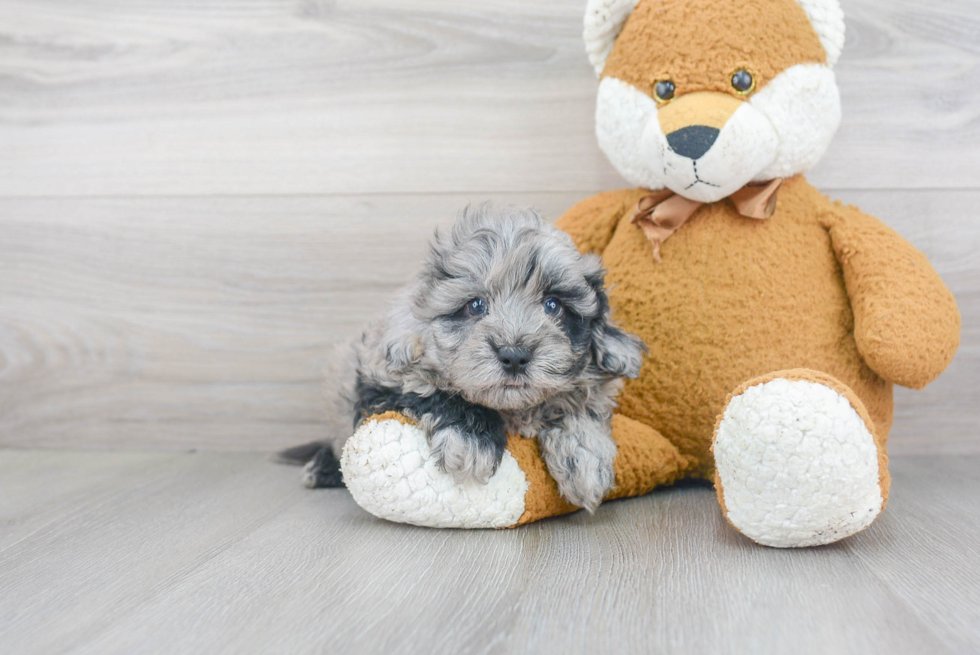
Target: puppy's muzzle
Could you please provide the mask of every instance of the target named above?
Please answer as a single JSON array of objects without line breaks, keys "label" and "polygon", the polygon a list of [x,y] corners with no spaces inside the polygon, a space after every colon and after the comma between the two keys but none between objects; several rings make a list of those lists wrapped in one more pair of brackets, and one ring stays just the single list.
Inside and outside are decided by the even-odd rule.
[{"label": "puppy's muzzle", "polygon": [[497,355],[498,359],[505,371],[513,375],[517,375],[523,373],[533,357],[533,352],[528,348],[523,346],[509,345],[498,348]]}]

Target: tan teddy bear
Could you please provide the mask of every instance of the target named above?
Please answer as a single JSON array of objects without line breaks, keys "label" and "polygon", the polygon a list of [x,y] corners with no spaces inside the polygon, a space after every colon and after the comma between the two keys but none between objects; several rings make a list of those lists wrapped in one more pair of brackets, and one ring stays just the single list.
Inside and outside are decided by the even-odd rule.
[{"label": "tan teddy bear", "polygon": [[[879,220],[823,197],[802,176],[823,155],[840,121],[839,97],[832,68],[844,43],[843,13],[835,0],[590,0],[584,27],[589,56],[600,77],[596,126],[600,145],[619,172],[637,188],[600,194],[575,205],[557,224],[571,234],[581,250],[601,254],[609,271],[610,298],[620,324],[644,338],[651,351],[639,378],[626,384],[612,426],[618,449],[614,498],[639,495],[688,476],[713,481],[721,507],[732,526],[761,544],[786,547],[831,543],[867,527],[882,511],[890,489],[885,444],[892,421],[892,384],[921,388],[946,369],[959,344],[960,319],[954,299],[925,257]],[[347,443],[342,463],[346,484],[361,505],[379,517],[421,525],[452,527],[506,527],[576,510],[559,497],[532,441],[511,436],[505,461],[488,485],[456,483],[431,462],[422,433],[401,416],[388,415],[366,422]]]}]

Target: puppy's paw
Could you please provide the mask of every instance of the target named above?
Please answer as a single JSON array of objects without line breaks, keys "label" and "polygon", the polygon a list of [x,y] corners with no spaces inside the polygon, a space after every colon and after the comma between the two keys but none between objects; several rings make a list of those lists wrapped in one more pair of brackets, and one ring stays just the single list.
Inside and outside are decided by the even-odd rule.
[{"label": "puppy's paw", "polygon": [[616,446],[606,426],[583,421],[570,420],[564,428],[549,431],[539,437],[542,454],[550,474],[556,481],[560,495],[572,504],[594,512],[608,492],[613,488],[615,478],[613,463],[616,456]]},{"label": "puppy's paw", "polygon": [[580,449],[575,457],[568,458],[557,475],[553,474],[556,480],[560,495],[572,504],[583,508],[593,513],[613,486],[614,481],[613,458],[597,457],[595,453]]},{"label": "puppy's paw", "polygon": [[503,457],[506,441],[493,438],[489,435],[482,435],[470,433],[455,427],[447,427],[433,432],[430,438],[430,448],[440,468],[450,474],[458,483],[471,478],[485,485],[497,470]]}]

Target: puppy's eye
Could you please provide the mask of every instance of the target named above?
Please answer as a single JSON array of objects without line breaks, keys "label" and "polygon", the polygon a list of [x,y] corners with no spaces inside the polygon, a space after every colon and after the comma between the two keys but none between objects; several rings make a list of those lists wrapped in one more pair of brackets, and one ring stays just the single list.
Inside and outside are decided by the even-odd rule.
[{"label": "puppy's eye", "polygon": [[732,74],[731,81],[732,86],[739,95],[749,95],[755,88],[756,82],[754,76],[747,70],[741,69]]},{"label": "puppy's eye", "polygon": [[550,316],[557,317],[561,316],[564,310],[563,306],[559,300],[550,296],[544,302],[545,313]]},{"label": "puppy's eye", "polygon": [[664,103],[668,101],[674,97],[676,89],[675,84],[669,80],[660,80],[654,86],[654,97],[657,102]]},{"label": "puppy's eye", "polygon": [[487,313],[488,309],[486,302],[481,298],[476,298],[467,303],[465,310],[468,316],[475,317],[482,317]]}]

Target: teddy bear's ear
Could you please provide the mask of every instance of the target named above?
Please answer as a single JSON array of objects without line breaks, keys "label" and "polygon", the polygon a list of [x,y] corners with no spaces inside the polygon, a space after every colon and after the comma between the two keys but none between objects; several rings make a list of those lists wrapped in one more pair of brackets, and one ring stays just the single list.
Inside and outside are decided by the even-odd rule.
[{"label": "teddy bear's ear", "polygon": [[616,39],[639,0],[589,0],[584,20],[584,37],[586,48],[590,61],[595,68],[597,76],[601,74]]},{"label": "teddy bear's ear", "polygon": [[[584,23],[584,37],[589,58],[596,71],[597,76],[601,74],[615,41],[630,15],[640,0],[588,0]],[[836,64],[843,48],[845,37],[844,15],[838,0],[796,0],[802,7],[810,19],[827,54],[827,64],[832,67]]]},{"label": "teddy bear's ear", "polygon": [[839,59],[845,43],[845,23],[843,11],[838,0],[796,0],[804,9],[816,31],[821,42],[827,54],[827,65],[833,67]]}]

